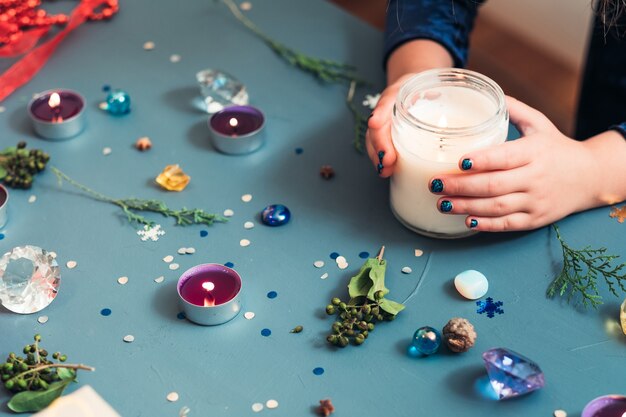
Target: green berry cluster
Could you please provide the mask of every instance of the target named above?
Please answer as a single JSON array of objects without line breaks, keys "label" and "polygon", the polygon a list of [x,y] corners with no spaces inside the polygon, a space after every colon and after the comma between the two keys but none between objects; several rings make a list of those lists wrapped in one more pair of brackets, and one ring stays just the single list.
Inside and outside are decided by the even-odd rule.
[{"label": "green berry cluster", "polygon": [[374,295],[374,300],[373,302],[364,297],[358,297],[363,300],[360,303],[353,299],[347,303],[336,297],[331,299],[331,304],[326,306],[326,314],[331,315],[338,314],[338,318],[342,321],[335,321],[332,326],[332,334],[328,335],[326,339],[330,344],[341,347],[347,347],[351,342],[356,345],[361,345],[369,335],[375,328],[375,323],[382,321],[391,321],[395,319],[395,315],[390,314],[386,312],[381,308],[380,303],[384,296],[383,291],[377,291]]},{"label": "green berry cluster", "polygon": [[28,189],[32,186],[34,175],[44,170],[50,158],[48,154],[39,149],[26,150],[26,143],[22,141],[18,143],[16,147],[9,147],[0,153],[0,166],[2,167],[3,181],[8,187]]},{"label": "green berry cluster", "polygon": [[[34,335],[34,343],[26,346],[22,349],[26,357],[19,356],[14,353],[10,353],[4,363],[0,364],[0,375],[6,389],[13,392],[19,392],[29,390],[34,391],[47,389],[50,383],[60,380],[58,370],[63,368],[49,367],[55,363],[48,359],[49,353],[38,345],[41,340],[41,335]],[[58,352],[52,353],[52,358],[61,362],[65,362],[68,357]]]}]

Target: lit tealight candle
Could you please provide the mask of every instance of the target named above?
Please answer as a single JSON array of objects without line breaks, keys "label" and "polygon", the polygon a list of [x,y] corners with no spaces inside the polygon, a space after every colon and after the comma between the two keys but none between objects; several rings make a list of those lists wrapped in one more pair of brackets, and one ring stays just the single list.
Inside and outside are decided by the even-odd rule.
[{"label": "lit tealight candle", "polygon": [[188,319],[198,324],[207,325],[215,325],[224,323],[234,318],[241,309],[240,295],[242,283],[241,278],[237,272],[225,266],[217,264],[202,264],[187,270],[179,279],[177,288],[182,308]]},{"label": "lit tealight candle", "polygon": [[212,141],[218,151],[228,154],[247,154],[255,151],[263,145],[264,141],[264,129],[265,119],[263,113],[257,108],[250,106],[233,106],[227,107],[211,116],[209,120],[209,125]]},{"label": "lit tealight candle", "polygon": [[85,104],[84,98],[79,94],[70,90],[50,90],[38,94],[32,99],[28,105],[28,111],[33,124],[34,129],[37,134],[45,138],[55,140],[63,140],[77,135],[83,130],[85,124],[83,115]]}]

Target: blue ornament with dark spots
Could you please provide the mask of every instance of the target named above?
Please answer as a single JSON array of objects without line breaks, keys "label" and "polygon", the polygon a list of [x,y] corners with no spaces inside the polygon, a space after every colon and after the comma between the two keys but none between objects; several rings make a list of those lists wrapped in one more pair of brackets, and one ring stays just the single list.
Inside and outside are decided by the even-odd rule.
[{"label": "blue ornament with dark spots", "polygon": [[121,90],[115,90],[108,93],[106,100],[107,107],[106,109],[109,114],[116,115],[124,115],[130,113],[130,107],[131,103],[130,96],[125,92]]},{"label": "blue ornament with dark spots", "polygon": [[274,227],[283,225],[289,222],[291,215],[290,210],[285,206],[281,204],[274,204],[264,208],[261,214],[261,217],[264,224]]}]

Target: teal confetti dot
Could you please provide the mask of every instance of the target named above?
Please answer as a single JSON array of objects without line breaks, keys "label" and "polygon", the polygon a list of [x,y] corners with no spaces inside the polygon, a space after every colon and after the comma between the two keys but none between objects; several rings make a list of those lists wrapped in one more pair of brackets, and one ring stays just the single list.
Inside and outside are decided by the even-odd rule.
[{"label": "teal confetti dot", "polygon": [[330,258],[334,260],[335,260],[339,257],[339,253],[335,252],[333,252],[330,254]]},{"label": "teal confetti dot", "polygon": [[104,86],[103,84],[102,91],[105,92],[109,92],[111,90],[111,86],[106,84]]},{"label": "teal confetti dot", "polygon": [[229,268],[233,268],[234,267],[234,263],[230,262],[227,262],[223,265]]},{"label": "teal confetti dot", "polygon": [[277,293],[276,291],[271,291],[267,293],[267,297],[271,299],[272,299],[276,298],[278,294]]},{"label": "teal confetti dot", "polygon": [[265,337],[269,337],[271,334],[271,330],[267,328],[265,328],[261,330],[261,335]]},{"label": "teal confetti dot", "polygon": [[295,149],[295,153],[298,155],[302,154],[304,152],[303,148],[298,147],[298,148]]},{"label": "teal confetti dot", "polygon": [[324,368],[321,367],[317,367],[313,369],[313,373],[316,375],[320,375],[324,374],[325,371]]},{"label": "teal confetti dot", "polygon": [[362,252],[360,252],[359,255],[360,258],[364,259],[368,258],[370,254],[368,253],[370,252],[364,251]]},{"label": "teal confetti dot", "polygon": [[5,237],[6,236],[2,233],[0,233],[0,240],[4,239]]},{"label": "teal confetti dot", "polygon": [[206,237],[208,235],[208,231],[205,230],[201,230],[200,232],[200,236],[202,237]]},{"label": "teal confetti dot", "polygon": [[180,320],[186,319],[186,314],[184,312],[180,312],[177,314],[177,318]]},{"label": "teal confetti dot", "polygon": [[111,315],[112,311],[111,309],[107,308],[103,308],[100,312],[101,315],[103,316],[107,316]]}]

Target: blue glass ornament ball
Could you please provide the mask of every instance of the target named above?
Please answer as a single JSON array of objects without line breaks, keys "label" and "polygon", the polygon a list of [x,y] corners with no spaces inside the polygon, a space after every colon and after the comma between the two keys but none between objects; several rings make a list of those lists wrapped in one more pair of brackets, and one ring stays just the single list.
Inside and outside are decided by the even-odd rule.
[{"label": "blue glass ornament ball", "polygon": [[276,204],[265,207],[262,212],[261,216],[263,223],[269,226],[280,226],[285,224],[289,222],[291,215],[290,210],[285,206],[281,204]]},{"label": "blue glass ornament ball", "polygon": [[131,100],[129,95],[125,92],[121,90],[113,90],[107,95],[106,102],[107,106],[106,108],[107,112],[113,115],[123,115],[129,113],[130,111]]},{"label": "blue glass ornament ball", "polygon": [[425,326],[418,329],[414,334],[409,350],[422,355],[430,355],[436,352],[440,347],[442,340],[441,335],[439,331],[429,326]]}]

